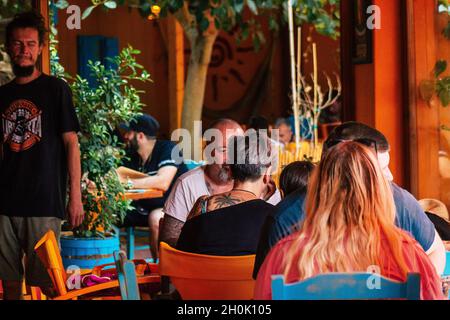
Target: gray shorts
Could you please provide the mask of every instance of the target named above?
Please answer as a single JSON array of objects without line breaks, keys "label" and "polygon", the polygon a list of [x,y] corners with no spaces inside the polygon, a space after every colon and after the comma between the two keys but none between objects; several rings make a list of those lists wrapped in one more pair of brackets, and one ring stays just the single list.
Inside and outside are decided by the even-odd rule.
[{"label": "gray shorts", "polygon": [[[53,230],[59,243],[61,224],[61,219],[54,217],[11,217],[0,214],[0,279],[8,281],[22,281],[24,273],[24,263],[25,265],[25,277],[27,285],[41,287],[52,287],[52,281],[46,269],[34,251],[34,247],[47,231]],[[25,253],[25,261],[23,258]]]}]

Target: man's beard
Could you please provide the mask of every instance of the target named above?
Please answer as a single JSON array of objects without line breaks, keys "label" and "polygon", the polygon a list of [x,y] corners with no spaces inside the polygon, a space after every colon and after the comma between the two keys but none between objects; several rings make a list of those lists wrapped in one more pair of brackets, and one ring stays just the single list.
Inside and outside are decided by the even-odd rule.
[{"label": "man's beard", "polygon": [[13,73],[14,73],[16,77],[28,77],[32,75],[34,71],[35,66],[34,65],[26,66],[22,66],[15,64],[13,64]]},{"label": "man's beard", "polygon": [[134,136],[132,140],[129,141],[129,147],[131,151],[136,152],[138,151],[139,147],[138,142],[136,136]]},{"label": "man's beard", "polygon": [[231,172],[230,171],[227,167],[221,166],[218,173],[218,180],[222,183],[228,182],[232,180]]}]

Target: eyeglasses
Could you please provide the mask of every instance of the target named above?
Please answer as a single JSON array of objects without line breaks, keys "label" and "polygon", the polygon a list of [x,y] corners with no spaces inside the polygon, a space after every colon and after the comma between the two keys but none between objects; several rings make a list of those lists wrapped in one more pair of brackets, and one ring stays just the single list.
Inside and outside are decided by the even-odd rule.
[{"label": "eyeglasses", "polygon": [[329,149],[337,145],[342,142],[351,141],[359,143],[364,145],[375,151],[376,156],[378,152],[377,149],[377,144],[375,140],[367,138],[359,138],[357,139],[348,140],[340,139],[330,139],[325,142],[326,148]]}]

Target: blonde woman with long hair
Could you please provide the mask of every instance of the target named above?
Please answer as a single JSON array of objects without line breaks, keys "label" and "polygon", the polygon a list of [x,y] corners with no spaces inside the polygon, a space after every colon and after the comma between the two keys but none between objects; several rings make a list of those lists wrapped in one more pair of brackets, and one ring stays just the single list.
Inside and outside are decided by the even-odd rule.
[{"label": "blonde woman with long hair", "polygon": [[366,272],[370,266],[378,266],[382,275],[395,280],[404,281],[408,272],[418,272],[421,276],[421,299],[443,299],[441,282],[431,262],[417,242],[408,234],[395,226],[395,205],[390,187],[382,172],[376,159],[376,150],[355,142],[345,141],[334,146],[329,150],[313,173],[306,198],[306,217],[300,226],[299,231],[281,240],[271,251],[265,260],[258,275],[255,287],[255,299],[271,299],[271,275],[284,273],[287,283],[299,281],[321,273],[338,272]]}]

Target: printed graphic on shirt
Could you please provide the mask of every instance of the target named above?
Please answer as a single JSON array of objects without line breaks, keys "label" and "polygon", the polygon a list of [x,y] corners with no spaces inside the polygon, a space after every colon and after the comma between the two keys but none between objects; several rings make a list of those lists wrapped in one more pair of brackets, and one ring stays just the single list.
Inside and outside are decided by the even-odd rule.
[{"label": "printed graphic on shirt", "polygon": [[42,139],[41,117],[42,111],[40,110],[30,101],[21,99],[13,102],[11,104],[2,115],[3,135],[3,141],[8,144],[13,152],[20,152],[29,149]]}]

